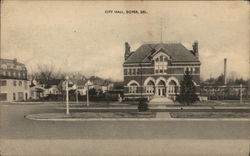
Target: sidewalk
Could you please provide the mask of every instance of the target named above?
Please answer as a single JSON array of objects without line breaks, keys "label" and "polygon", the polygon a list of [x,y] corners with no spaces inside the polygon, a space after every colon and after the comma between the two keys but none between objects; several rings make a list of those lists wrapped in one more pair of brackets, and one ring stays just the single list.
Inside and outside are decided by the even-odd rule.
[{"label": "sidewalk", "polygon": [[[159,110],[163,111],[164,110],[168,111],[181,110],[196,110],[194,111],[201,110],[219,111],[226,110],[242,110],[249,111],[250,113],[250,106],[238,107],[240,106],[167,106],[169,105],[165,106],[164,105],[160,106],[154,106],[150,105],[149,108],[151,110],[155,110],[155,111]],[[130,105],[124,106],[126,105],[120,106],[113,106],[111,105],[106,107],[102,106],[103,107],[98,107],[88,106],[90,107],[84,106],[80,106],[70,105],[70,109],[73,110],[110,110],[137,110],[137,106],[135,105]],[[58,109],[65,109],[64,105],[59,107],[56,108]]]}]

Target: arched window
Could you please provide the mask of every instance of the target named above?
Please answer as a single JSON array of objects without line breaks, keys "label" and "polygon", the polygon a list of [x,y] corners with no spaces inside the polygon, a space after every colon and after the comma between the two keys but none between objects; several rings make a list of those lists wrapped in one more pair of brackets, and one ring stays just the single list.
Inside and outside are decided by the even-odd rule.
[{"label": "arched window", "polygon": [[146,89],[146,93],[154,93],[154,87],[155,85],[153,81],[151,79],[147,84]]},{"label": "arched window", "polygon": [[132,93],[133,94],[138,92],[139,83],[134,80],[132,80],[128,83],[129,93]]},{"label": "arched window", "polygon": [[3,69],[7,69],[7,65],[6,64],[2,64],[1,67]]}]

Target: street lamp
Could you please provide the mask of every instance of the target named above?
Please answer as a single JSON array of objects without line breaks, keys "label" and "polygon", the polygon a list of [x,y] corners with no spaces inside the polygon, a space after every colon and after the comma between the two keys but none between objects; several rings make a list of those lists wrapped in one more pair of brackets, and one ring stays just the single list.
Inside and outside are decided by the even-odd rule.
[{"label": "street lamp", "polygon": [[66,81],[66,113],[68,116],[69,112],[69,91],[68,87],[69,83],[69,77],[67,76],[65,77]]}]

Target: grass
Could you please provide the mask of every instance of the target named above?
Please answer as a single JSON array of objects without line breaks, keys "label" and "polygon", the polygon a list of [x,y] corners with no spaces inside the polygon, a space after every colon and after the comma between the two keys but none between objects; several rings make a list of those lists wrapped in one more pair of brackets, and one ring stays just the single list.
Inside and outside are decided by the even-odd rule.
[{"label": "grass", "polygon": [[156,116],[156,112],[85,112],[83,113],[72,113],[69,115],[68,115],[61,113],[53,113],[35,114],[31,115],[32,117],[40,119],[59,119],[76,118],[155,118]]},{"label": "grass", "polygon": [[170,112],[171,117],[174,118],[250,118],[250,113],[244,112]]}]

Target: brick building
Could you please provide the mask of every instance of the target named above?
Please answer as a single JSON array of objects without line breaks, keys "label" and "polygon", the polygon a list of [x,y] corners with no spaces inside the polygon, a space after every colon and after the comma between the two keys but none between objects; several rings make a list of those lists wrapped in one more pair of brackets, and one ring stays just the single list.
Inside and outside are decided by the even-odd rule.
[{"label": "brick building", "polygon": [[193,80],[195,85],[199,86],[200,82],[200,66],[201,64],[199,60],[198,49],[198,42],[194,42],[192,50],[189,50],[180,43],[169,43],[149,44],[145,44],[141,45],[138,49],[133,52],[130,51],[130,46],[126,41],[125,46],[125,53],[124,58],[125,60],[123,65],[124,73],[124,94],[125,98],[131,98],[146,97],[150,99],[154,97],[158,97],[174,99],[176,95],[179,91],[180,83],[183,79],[184,71],[187,70],[191,71],[193,76]]},{"label": "brick building", "polygon": [[0,101],[20,101],[29,99],[29,82],[27,78],[27,70],[24,64],[17,62],[17,60],[16,59],[12,60],[6,59],[0,59]]}]

